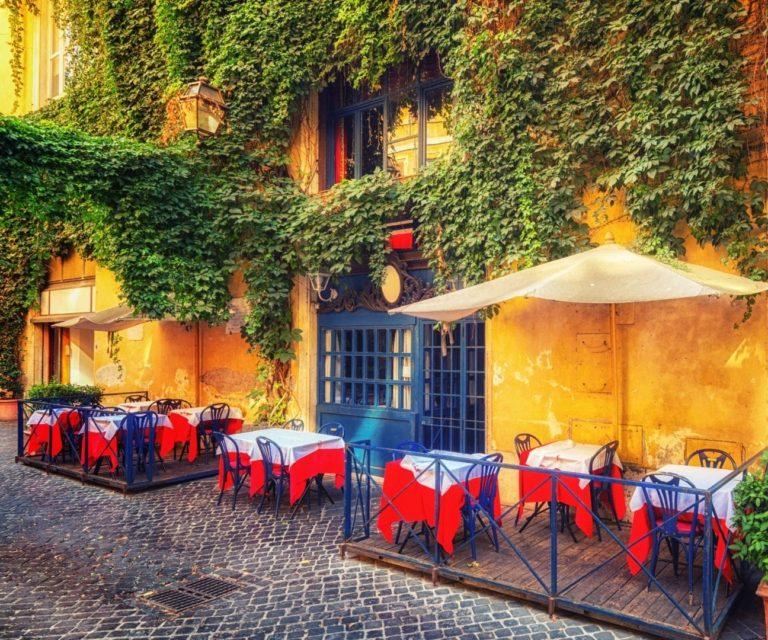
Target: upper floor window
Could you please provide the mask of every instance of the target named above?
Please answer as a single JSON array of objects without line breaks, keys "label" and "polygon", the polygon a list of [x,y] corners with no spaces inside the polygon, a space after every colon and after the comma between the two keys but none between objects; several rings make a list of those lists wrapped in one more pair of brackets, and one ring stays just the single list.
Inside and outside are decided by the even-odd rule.
[{"label": "upper floor window", "polygon": [[57,20],[54,6],[52,0],[43,0],[39,3],[38,28],[34,36],[33,109],[42,107],[50,100],[60,97],[64,92],[66,57],[66,37]]},{"label": "upper floor window", "polygon": [[342,80],[335,82],[327,91],[329,111],[327,181],[329,186],[345,179],[355,178],[371,173],[378,167],[400,177],[412,176],[423,166],[444,154],[453,142],[447,127],[447,117],[450,107],[451,81],[438,73],[434,64],[424,64],[416,73],[408,66],[392,72],[383,80],[381,89],[375,92],[356,90]]},{"label": "upper floor window", "polygon": [[64,41],[63,34],[51,12],[49,12],[46,26],[47,36],[49,44],[48,49],[47,71],[48,97],[49,99],[58,97],[63,94],[64,86]]}]

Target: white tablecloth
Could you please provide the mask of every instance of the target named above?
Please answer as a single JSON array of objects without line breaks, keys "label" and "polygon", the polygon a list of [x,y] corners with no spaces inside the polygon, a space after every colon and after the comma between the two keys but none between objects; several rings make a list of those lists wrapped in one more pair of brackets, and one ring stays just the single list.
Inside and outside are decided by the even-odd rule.
[{"label": "white tablecloth", "polygon": [[[673,473],[684,477],[692,482],[696,489],[708,489],[734,472],[730,469],[720,469],[672,464],[666,464],[653,474]],[[725,519],[727,527],[732,530],[732,522],[734,510],[733,492],[742,479],[741,473],[739,476],[728,482],[713,494],[712,500],[715,517],[721,520]],[[703,515],[704,509],[704,496],[695,496],[690,494],[680,494],[678,501],[678,508],[681,512],[692,506],[697,497],[699,501],[699,515]],[[645,497],[641,488],[637,487],[633,493],[630,503],[630,508],[633,512],[645,507]],[[649,490],[650,496],[654,506],[659,506],[658,496],[655,491]],[[681,487],[688,486],[681,483]]]},{"label": "white tablecloth", "polygon": [[143,412],[148,410],[153,401],[149,400],[143,400],[141,401],[127,402],[117,405],[117,409],[118,408],[130,413],[139,412]]},{"label": "white tablecloth", "polygon": [[[204,407],[193,407],[173,410],[171,413],[183,416],[191,426],[196,427],[201,421],[202,412],[208,407],[202,406]],[[243,415],[240,409],[236,407],[230,407],[228,419],[243,420]]]},{"label": "white tablecloth", "polygon": [[51,425],[55,424],[58,418],[61,413],[72,410],[69,408],[61,407],[48,410],[35,410],[30,416],[27,421],[27,426],[38,425],[38,424]]},{"label": "white tablecloth", "polygon": [[[449,488],[458,482],[462,483],[469,479],[480,477],[481,469],[479,465],[474,468],[470,474],[470,469],[487,454],[478,453],[474,454],[459,454],[455,452],[436,450],[431,450],[431,454],[444,454],[464,458],[463,460],[440,460],[440,494],[445,494]],[[417,482],[434,490],[436,485],[436,464],[435,459],[417,455],[406,455],[400,462],[401,467],[412,472],[416,476],[424,470],[428,469],[417,478]]]},{"label": "white tablecloth", "polygon": [[[264,437],[273,441],[282,451],[284,464],[289,466],[298,460],[321,449],[344,449],[344,442],[341,437],[313,432],[302,432],[277,428],[269,428],[261,430],[236,433],[229,436],[236,442],[240,453],[248,455],[252,461],[261,459],[261,454],[256,441],[258,437]],[[273,461],[279,462],[279,454],[272,446]],[[225,448],[229,453],[232,448],[230,444],[225,438]]]},{"label": "white tablecloth", "polygon": [[[121,427],[123,422],[126,418],[128,414],[113,414],[115,415],[94,416],[89,419],[89,432],[94,429],[98,430],[105,439],[111,440]],[[171,423],[167,416],[158,413],[156,427],[170,427]],[[79,432],[80,435],[85,433],[85,426],[82,426]]]},{"label": "white tablecloth", "polygon": [[[589,464],[591,459],[601,447],[601,445],[578,443],[571,440],[564,440],[555,442],[532,449],[529,453],[526,462],[527,466],[537,467],[578,473],[589,474]],[[613,459],[613,464],[622,469],[623,467],[617,452]],[[596,470],[604,466],[604,455],[602,460],[598,459],[595,466]],[[586,487],[590,482],[582,478],[579,482],[580,489]]]}]

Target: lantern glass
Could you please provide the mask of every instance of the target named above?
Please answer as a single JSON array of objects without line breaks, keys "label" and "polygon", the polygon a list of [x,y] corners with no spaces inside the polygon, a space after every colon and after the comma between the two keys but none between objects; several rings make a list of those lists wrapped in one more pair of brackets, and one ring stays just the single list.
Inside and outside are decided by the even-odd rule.
[{"label": "lantern glass", "polygon": [[315,272],[308,274],[312,288],[316,293],[320,293],[324,291],[327,287],[330,281],[330,273],[324,272]]},{"label": "lantern glass", "polygon": [[216,88],[210,85],[205,77],[189,84],[179,100],[183,116],[185,130],[195,131],[203,135],[215,135],[223,122],[226,108],[221,92]]}]

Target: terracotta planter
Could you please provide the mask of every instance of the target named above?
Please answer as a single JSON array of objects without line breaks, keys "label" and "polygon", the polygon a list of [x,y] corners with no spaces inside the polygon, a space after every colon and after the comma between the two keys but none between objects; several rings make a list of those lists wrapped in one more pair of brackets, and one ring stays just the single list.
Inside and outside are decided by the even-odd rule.
[{"label": "terracotta planter", "polygon": [[767,640],[768,640],[768,581],[762,581],[758,586],[757,591],[757,595],[761,597],[763,601],[765,619],[766,627],[766,636]]},{"label": "terracotta planter", "polygon": [[0,399],[0,421],[6,421],[15,422],[17,418],[17,400],[13,399]]}]

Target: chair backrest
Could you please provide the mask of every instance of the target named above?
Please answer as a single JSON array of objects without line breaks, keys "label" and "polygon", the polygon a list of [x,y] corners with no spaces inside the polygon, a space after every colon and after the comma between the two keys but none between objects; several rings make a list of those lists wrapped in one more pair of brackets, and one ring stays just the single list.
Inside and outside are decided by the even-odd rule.
[{"label": "chair backrest", "polygon": [[[681,486],[695,488],[692,482],[686,478],[674,473],[663,472],[648,474],[642,479],[644,484],[648,482],[661,486],[652,488],[644,485],[641,487],[652,527],[656,526],[656,521],[660,517],[662,521],[661,528],[665,533],[676,534],[678,529],[677,524],[679,519],[683,518],[687,521],[697,522],[699,502],[699,496],[694,496],[693,506],[681,514],[679,506],[681,494],[678,490]],[[691,527],[691,531],[695,531],[695,527]],[[652,500],[656,496],[656,503]]]},{"label": "chair backrest", "polygon": [[737,465],[733,457],[725,451],[714,448],[702,448],[691,453],[686,460],[685,464],[689,465],[691,461],[697,459],[700,467],[715,468],[724,468],[726,463],[730,463],[732,469],[736,469]]},{"label": "chair backrest", "polygon": [[479,467],[480,488],[476,499],[476,503],[489,513],[493,513],[495,500],[498,489],[498,477],[501,467],[494,465],[487,464],[487,462],[499,463],[503,462],[503,455],[500,453],[493,453],[483,457],[480,462],[476,463],[470,467],[465,480],[465,490],[470,493],[470,484],[477,476],[477,471]]},{"label": "chair backrest", "polygon": [[[240,459],[240,451],[236,441],[230,436],[220,431],[213,431],[211,435],[217,448],[219,449],[220,457],[225,472],[235,472],[236,466]],[[235,464],[229,457],[228,453],[234,453],[235,457]]]},{"label": "chair backrest", "polygon": [[148,399],[145,393],[139,393],[135,394],[130,394],[124,397],[124,402],[126,403],[146,401]]},{"label": "chair backrest", "polygon": [[161,399],[158,399],[152,402],[147,410],[160,414],[166,415],[170,413],[171,411],[183,408],[189,408],[191,405],[186,400],[173,398],[165,398]]},{"label": "chair backrest", "polygon": [[282,470],[284,466],[284,459],[282,451],[278,445],[273,440],[259,435],[257,438],[257,443],[261,456],[265,477],[265,482],[275,477],[274,471],[274,467],[277,463]]},{"label": "chair backrest", "polygon": [[304,431],[305,427],[304,421],[298,418],[294,418],[285,422],[281,427],[285,429],[290,429],[296,431]]},{"label": "chair backrest", "polygon": [[514,443],[516,452],[519,458],[522,453],[530,450],[535,447],[541,446],[541,442],[535,435],[528,433],[522,433],[515,436]]},{"label": "chair backrest", "polygon": [[594,475],[611,476],[611,470],[618,446],[618,441],[612,441],[602,446],[592,457],[589,463],[589,471],[590,475]]},{"label": "chair backrest", "polygon": [[[426,453],[429,451],[427,447],[416,441],[405,441],[398,444],[394,447],[395,449],[407,451],[415,453]],[[403,455],[399,452],[392,452],[392,459],[394,461],[403,458]]]},{"label": "chair backrest", "polygon": [[320,433],[338,437],[344,439],[344,427],[341,423],[337,422],[330,422],[322,425],[318,431]]},{"label": "chair backrest", "polygon": [[229,417],[230,409],[229,405],[222,403],[216,403],[208,406],[201,412],[201,417],[199,427],[207,431],[214,431],[225,432]]},{"label": "chair backrest", "polygon": [[128,413],[121,427],[126,428],[133,438],[134,446],[137,451],[143,451],[150,435],[156,428],[158,418],[155,412],[148,411],[142,412]]}]

